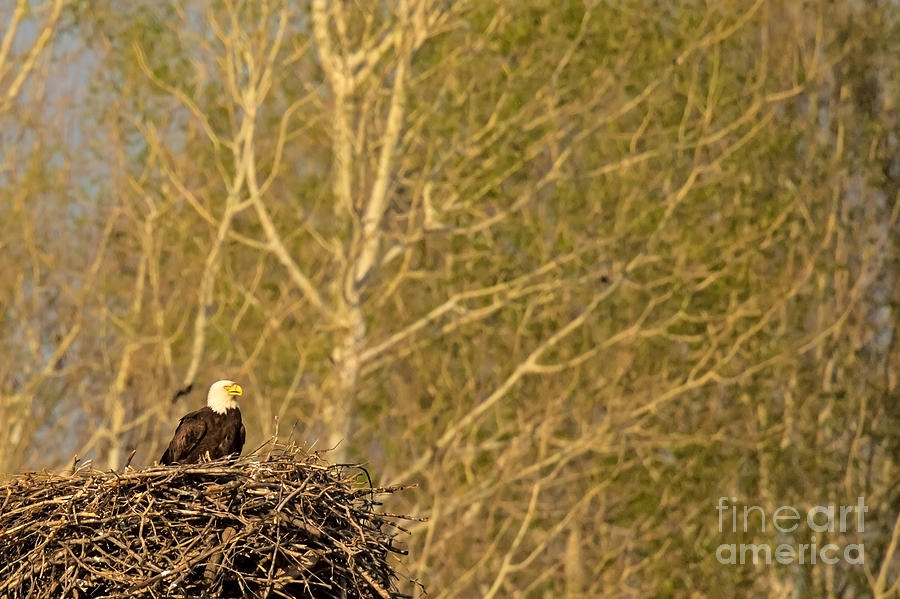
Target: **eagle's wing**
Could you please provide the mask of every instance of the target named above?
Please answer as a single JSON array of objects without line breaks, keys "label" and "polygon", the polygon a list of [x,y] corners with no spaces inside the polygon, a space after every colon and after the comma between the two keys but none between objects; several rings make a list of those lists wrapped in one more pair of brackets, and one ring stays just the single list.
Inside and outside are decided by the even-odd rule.
[{"label": "eagle's wing", "polygon": [[203,419],[194,417],[194,412],[182,418],[168,447],[160,460],[160,464],[168,464],[181,461],[194,450],[206,434],[207,426]]}]

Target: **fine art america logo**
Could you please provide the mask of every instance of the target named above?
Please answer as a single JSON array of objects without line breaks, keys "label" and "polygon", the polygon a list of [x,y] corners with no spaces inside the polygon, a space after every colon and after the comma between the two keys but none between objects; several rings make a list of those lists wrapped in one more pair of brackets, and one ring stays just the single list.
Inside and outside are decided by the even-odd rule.
[{"label": "fine art america logo", "polygon": [[[849,564],[864,564],[864,545],[853,543],[840,546],[834,543],[820,543],[815,533],[848,533],[854,530],[859,533],[864,532],[864,515],[868,510],[863,497],[858,497],[857,505],[820,505],[811,507],[805,514],[793,506],[785,505],[778,507],[769,516],[762,507],[754,505],[736,505],[737,498],[719,497],[717,507],[719,533],[757,532],[764,534],[774,529],[777,537],[784,541],[793,541],[797,530],[804,521],[809,530],[808,542],[751,543],[724,543],[718,546],[716,553],[717,560],[723,564],[772,564],[773,560],[779,564],[834,564],[842,559]],[[757,520],[752,525],[747,523],[750,519]]]}]

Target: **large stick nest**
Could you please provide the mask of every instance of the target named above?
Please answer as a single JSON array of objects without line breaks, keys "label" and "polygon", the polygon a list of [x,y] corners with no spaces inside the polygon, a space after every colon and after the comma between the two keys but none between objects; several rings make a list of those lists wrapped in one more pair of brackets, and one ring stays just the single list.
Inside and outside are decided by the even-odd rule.
[{"label": "large stick nest", "polygon": [[30,473],[0,483],[0,596],[33,598],[82,597],[238,597],[392,598],[403,597],[397,591],[392,554],[403,554],[394,544],[402,517],[379,513],[376,498],[398,491],[399,487],[371,489],[360,469],[326,464],[317,457],[292,446],[272,444],[248,457],[182,466],[155,466],[147,469],[104,472],[88,467],[74,468],[70,474]]}]

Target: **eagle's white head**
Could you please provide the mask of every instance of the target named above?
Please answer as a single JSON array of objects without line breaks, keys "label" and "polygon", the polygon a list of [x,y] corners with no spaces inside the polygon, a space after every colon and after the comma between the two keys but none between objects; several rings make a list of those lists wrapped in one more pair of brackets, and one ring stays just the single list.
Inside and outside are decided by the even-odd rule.
[{"label": "eagle's white head", "polygon": [[212,384],[208,392],[207,403],[208,407],[218,414],[223,414],[229,409],[238,407],[238,403],[236,398],[242,396],[243,390],[240,385],[230,380],[220,380]]}]

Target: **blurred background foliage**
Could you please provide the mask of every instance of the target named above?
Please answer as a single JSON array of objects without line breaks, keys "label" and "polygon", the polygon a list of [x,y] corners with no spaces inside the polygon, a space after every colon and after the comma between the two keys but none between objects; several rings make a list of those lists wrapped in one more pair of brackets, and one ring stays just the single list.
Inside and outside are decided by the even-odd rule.
[{"label": "blurred background foliage", "polygon": [[[202,403],[207,384],[224,376],[243,382],[249,450],[277,431],[342,459],[366,461],[379,483],[417,482],[393,509],[429,518],[413,529],[403,571],[437,597],[897,597],[900,411],[897,330],[900,254],[900,5],[886,0],[707,2],[692,1],[360,2],[21,0],[0,6],[0,243],[0,413],[6,433],[0,446],[0,471],[63,467],[75,454],[115,469],[137,448],[134,465],[151,464],[167,442],[178,416]],[[808,527],[781,538],[753,523],[745,535],[718,532],[718,497],[765,509],[867,502],[866,530],[818,534],[819,545],[865,543],[865,564],[722,565],[715,556],[721,542],[809,543]],[[173,393],[193,381],[194,392],[172,404]]]}]

